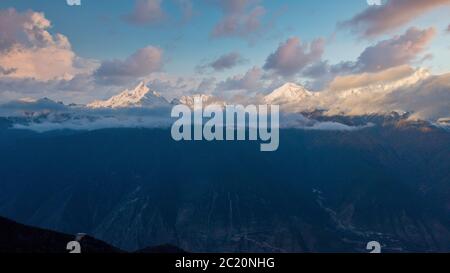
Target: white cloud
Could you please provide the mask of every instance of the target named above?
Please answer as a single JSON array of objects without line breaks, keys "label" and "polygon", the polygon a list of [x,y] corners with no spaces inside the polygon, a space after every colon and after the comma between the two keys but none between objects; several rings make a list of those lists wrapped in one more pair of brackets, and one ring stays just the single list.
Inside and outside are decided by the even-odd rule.
[{"label": "white cloud", "polygon": [[450,73],[438,76],[433,76],[426,80],[418,83],[411,87],[405,88],[401,88],[395,92],[388,94],[385,99],[382,106],[386,108],[397,109],[404,109],[413,113],[412,118],[431,120],[437,120],[440,118],[445,118],[450,117]]},{"label": "white cloud", "polygon": [[387,68],[394,67],[399,65],[408,64],[415,60],[426,48],[437,32],[434,28],[429,28],[423,30],[413,27],[406,31],[403,35],[397,36],[390,39],[381,41],[373,46],[366,48],[359,57],[355,67],[359,71],[366,71],[370,72],[383,70]]},{"label": "white cloud", "polygon": [[0,73],[0,79],[5,77],[18,79],[31,78],[41,81],[58,80],[62,79],[69,80],[81,73],[87,73],[93,69],[96,64],[85,61],[85,66],[80,66],[81,61],[77,63],[78,56],[71,50],[71,45],[67,37],[58,33],[53,35],[48,30],[51,26],[51,22],[46,18],[44,14],[32,11],[18,12],[14,9],[8,9],[6,10],[0,10],[0,61],[3,73]]},{"label": "white cloud", "polygon": [[339,76],[333,79],[329,85],[329,89],[334,90],[345,90],[363,87],[369,86],[375,84],[384,84],[403,78],[410,76],[414,73],[414,69],[408,65],[400,66],[384,70],[377,73],[368,73],[354,74],[343,76]]},{"label": "white cloud", "polygon": [[300,74],[312,80],[307,84],[315,90],[322,90],[330,84],[334,80],[339,80],[339,77],[347,75],[358,75],[362,73],[370,73],[382,71],[404,65],[419,64],[431,58],[430,54],[425,54],[428,45],[436,34],[435,28],[421,29],[413,27],[407,30],[404,34],[395,36],[391,38],[380,41],[366,48],[359,56],[356,61],[346,61],[335,64],[330,64],[326,61],[319,60],[305,68]]},{"label": "white cloud", "polygon": [[268,57],[264,66],[264,70],[271,70],[280,75],[287,77],[292,76],[302,71],[304,68],[313,63],[320,60],[323,54],[325,42],[323,39],[317,39],[309,44],[303,44],[298,37],[293,37],[280,44],[276,51]]}]

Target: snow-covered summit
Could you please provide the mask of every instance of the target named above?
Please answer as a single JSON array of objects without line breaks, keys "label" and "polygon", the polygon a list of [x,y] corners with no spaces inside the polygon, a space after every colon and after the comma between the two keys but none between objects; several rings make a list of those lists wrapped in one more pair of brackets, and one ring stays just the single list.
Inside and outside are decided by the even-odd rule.
[{"label": "snow-covered summit", "polygon": [[87,105],[87,107],[96,109],[99,108],[116,108],[139,107],[146,107],[163,106],[168,104],[167,100],[158,93],[154,91],[151,91],[149,87],[144,83],[146,82],[142,82],[133,89],[131,90],[126,90],[115,96],[114,96],[107,100],[101,101],[95,101]]},{"label": "snow-covered summit", "polygon": [[316,96],[317,94],[309,91],[302,86],[298,85],[294,83],[286,83],[268,95],[264,97],[264,102],[268,104],[284,104],[298,102],[303,100],[307,98]]}]

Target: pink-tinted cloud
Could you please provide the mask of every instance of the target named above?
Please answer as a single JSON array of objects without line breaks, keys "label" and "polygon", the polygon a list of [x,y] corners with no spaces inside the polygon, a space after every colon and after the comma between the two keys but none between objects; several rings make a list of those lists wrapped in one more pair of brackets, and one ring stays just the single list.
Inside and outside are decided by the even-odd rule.
[{"label": "pink-tinted cloud", "polygon": [[132,24],[141,25],[147,25],[156,24],[162,21],[166,16],[164,11],[161,6],[162,2],[161,0],[136,0],[135,5],[133,11],[129,14],[125,16],[126,21]]},{"label": "pink-tinted cloud", "polygon": [[[78,62],[82,60],[72,51],[70,42],[67,37],[61,34],[56,34],[52,35],[48,30],[51,26],[51,22],[47,19],[43,13],[31,11],[19,12],[14,9],[9,9],[5,10],[0,10],[0,63],[2,67],[2,72],[0,77],[4,76],[12,78],[33,78],[37,80],[46,81],[56,79],[70,79],[80,73],[85,73],[93,69],[95,65],[87,62]],[[80,63],[84,65],[79,66]]]},{"label": "pink-tinted cloud", "polygon": [[255,5],[260,1],[252,0],[217,0],[217,2],[221,8],[224,14],[223,18],[218,22],[211,33],[212,37],[229,37],[234,36],[239,37],[248,38],[261,30],[262,23],[261,21],[266,12],[265,8],[259,5]]},{"label": "pink-tinted cloud", "polygon": [[51,25],[50,21],[46,19],[42,13],[38,13],[31,11],[21,13],[16,11],[15,9],[8,9],[6,10],[0,10],[0,50],[4,51],[9,49],[13,46],[19,44],[26,46],[43,45],[52,43],[52,36],[46,31]]},{"label": "pink-tinted cloud", "polygon": [[421,15],[433,9],[446,5],[450,5],[450,0],[389,0],[384,6],[371,6],[351,19],[342,23],[342,26],[350,28],[364,37],[370,37],[379,35],[388,32],[404,25]]},{"label": "pink-tinted cloud", "polygon": [[414,27],[407,30],[404,34],[395,36],[389,39],[384,40],[366,48],[359,56],[356,61],[345,61],[335,64],[330,64],[326,61],[320,61],[308,66],[301,72],[302,76],[309,78],[308,87],[316,90],[320,90],[327,86],[337,77],[356,74],[377,72],[396,67],[406,65],[411,65],[424,62],[432,58],[432,54],[426,52],[427,46],[435,35],[437,31],[433,28],[425,29],[422,30]]},{"label": "pink-tinted cloud", "polygon": [[317,39],[309,44],[303,44],[298,37],[293,37],[282,43],[281,43],[277,50],[268,57],[264,66],[264,69],[273,71],[280,75],[288,77],[298,73],[309,65],[321,59],[324,51],[325,41],[322,39]]},{"label": "pink-tinted cloud", "polygon": [[371,85],[372,84],[382,84],[394,81],[412,75],[415,71],[413,68],[407,65],[403,65],[401,66],[395,67],[384,70],[378,72],[370,73],[365,72],[365,73],[347,75],[343,76],[337,76],[329,85],[329,89],[334,90],[346,90],[354,88],[358,88]]},{"label": "pink-tinted cloud", "polygon": [[413,27],[407,30],[403,35],[397,36],[391,39],[385,40],[365,49],[358,59],[356,66],[358,71],[369,72],[378,71],[412,62],[426,49],[426,47],[435,35],[437,31],[433,28],[430,28],[422,30]]},{"label": "pink-tinted cloud", "polygon": [[151,46],[148,46],[137,51],[126,59],[124,60],[112,60],[103,62],[99,68],[95,73],[95,77],[103,83],[112,84],[121,83],[125,81],[134,80],[141,77],[147,76],[151,73],[158,71],[163,67],[163,50],[159,48]]}]

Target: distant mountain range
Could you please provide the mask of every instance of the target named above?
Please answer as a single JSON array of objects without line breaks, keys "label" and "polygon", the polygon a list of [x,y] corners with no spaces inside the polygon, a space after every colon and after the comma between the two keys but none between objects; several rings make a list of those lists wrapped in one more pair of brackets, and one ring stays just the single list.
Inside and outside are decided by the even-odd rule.
[{"label": "distant mountain range", "polygon": [[[398,76],[391,79],[387,78],[376,81],[369,75],[360,78],[341,80],[337,78],[327,90],[318,92],[309,91],[304,87],[294,83],[286,83],[263,97],[246,98],[246,102],[256,104],[278,104],[283,106],[283,111],[290,112],[298,112],[316,110],[324,110],[333,114],[353,115],[382,114],[394,111],[411,112],[422,110],[416,107],[408,109],[410,105],[394,105],[393,96],[414,95],[421,95],[414,89],[420,89],[430,95],[434,92],[446,99],[450,91],[448,81],[450,75],[432,76],[427,70],[419,69],[414,71],[403,72],[403,76]],[[174,99],[170,102],[161,94],[147,86],[145,82],[140,82],[137,86],[131,89],[127,89],[105,100],[99,100],[83,105],[76,105],[72,104],[65,107],[77,108],[84,107],[90,109],[108,108],[112,109],[129,108],[149,108],[162,107],[175,104],[185,104],[191,106],[195,97],[199,97],[207,104],[217,104],[222,105],[240,103],[234,99],[228,101],[209,94],[201,94],[187,95]],[[65,105],[53,102],[49,99],[24,99],[0,105],[0,109],[4,108],[19,111],[15,114],[23,114],[27,111],[48,110],[62,110]],[[373,104],[366,111],[362,111],[361,106],[368,106],[369,103]],[[381,102],[385,103],[388,108],[378,108]],[[439,118],[448,118],[448,116],[442,116]],[[436,103],[435,107],[442,107]],[[367,96],[373,97],[371,101]],[[395,104],[400,103],[395,100]]]},{"label": "distant mountain range", "polygon": [[[358,120],[363,121],[364,117],[379,116],[388,118],[393,114],[403,117],[403,122],[416,123],[420,121],[427,122],[431,125],[449,129],[450,109],[449,100],[445,99],[450,92],[445,76],[430,76],[426,70],[418,70],[403,78],[376,84],[370,84],[363,87],[353,88],[344,88],[343,84],[336,83],[334,89],[320,92],[312,92],[299,85],[292,83],[287,83],[263,97],[256,97],[241,103],[266,104],[276,104],[281,106],[280,125],[285,128],[298,128],[314,130],[353,130],[373,125],[368,117],[365,123],[354,124],[342,122],[342,117],[348,117],[344,120]],[[0,105],[0,116],[8,120],[14,127],[42,131],[69,129],[76,130],[87,130],[111,128],[169,128],[173,122],[170,116],[171,107],[180,103],[193,108],[194,99],[198,98],[202,101],[204,106],[211,105],[218,105],[222,107],[230,103],[239,103],[239,101],[232,101],[228,102],[212,95],[200,94],[189,96],[183,96],[170,102],[160,94],[150,89],[145,83],[141,82],[135,88],[126,90],[108,99],[100,101],[95,101],[86,105],[66,104],[53,101],[47,98],[35,100],[25,99]],[[443,97],[436,105],[428,99],[420,99],[416,102],[406,98],[399,104],[396,99],[412,92],[420,92],[425,93],[429,89],[443,94],[436,94],[436,99]],[[420,97],[420,93],[412,97]],[[319,122],[325,119],[327,123]]]}]

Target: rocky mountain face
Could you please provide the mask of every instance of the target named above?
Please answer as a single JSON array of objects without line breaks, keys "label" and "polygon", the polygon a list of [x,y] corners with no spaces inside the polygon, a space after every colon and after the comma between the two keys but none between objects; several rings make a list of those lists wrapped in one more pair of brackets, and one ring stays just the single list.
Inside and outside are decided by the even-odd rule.
[{"label": "rocky mountain face", "polygon": [[151,245],[171,244],[191,252],[365,252],[366,242],[378,240],[387,252],[413,252],[450,251],[450,171],[450,136],[447,131],[421,124],[407,125],[392,121],[382,126],[370,127],[356,131],[314,131],[289,129],[281,130],[280,149],[273,153],[260,153],[256,142],[173,142],[167,129],[114,129],[90,131],[66,131],[37,134],[29,131],[6,129],[0,135],[0,160],[2,168],[0,183],[0,215],[28,224],[72,234],[87,233],[124,250],[135,251]]}]

